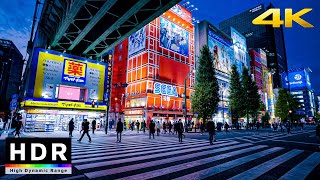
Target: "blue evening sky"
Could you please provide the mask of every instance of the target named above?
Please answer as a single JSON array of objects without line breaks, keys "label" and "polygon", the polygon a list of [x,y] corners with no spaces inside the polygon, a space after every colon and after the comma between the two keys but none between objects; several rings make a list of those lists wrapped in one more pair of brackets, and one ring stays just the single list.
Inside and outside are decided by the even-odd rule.
[{"label": "blue evening sky", "polygon": [[[310,67],[313,72],[311,75],[312,87],[320,93],[320,82],[319,80],[320,74],[319,51],[319,45],[317,44],[320,39],[320,1],[318,0],[239,0],[188,0],[200,10],[196,11],[193,11],[196,18],[200,20],[206,19],[216,26],[221,21],[258,5],[262,3],[267,4],[271,2],[277,7],[282,9],[287,8],[293,8],[293,13],[304,8],[312,8],[314,10],[303,16],[303,18],[315,26],[315,28],[309,29],[305,29],[294,23],[292,28],[285,28],[285,39],[289,68],[302,67]],[[24,56],[25,56],[27,43],[30,37],[31,25],[36,0],[1,0],[0,9],[0,38],[8,39],[13,41]]]}]

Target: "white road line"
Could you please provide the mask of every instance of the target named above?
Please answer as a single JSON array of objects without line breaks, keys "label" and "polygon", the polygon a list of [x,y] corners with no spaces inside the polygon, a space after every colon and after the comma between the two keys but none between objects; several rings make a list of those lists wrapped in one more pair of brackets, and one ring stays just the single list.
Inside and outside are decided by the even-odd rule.
[{"label": "white road line", "polygon": [[305,179],[310,172],[319,164],[320,164],[320,153],[318,152],[316,152],[312,154],[306,159],[300,163],[288,172],[282,176],[279,180],[284,180],[288,179],[293,180]]},{"label": "white road line", "polygon": [[232,146],[224,147],[210,151],[204,151],[185,155],[164,159],[153,161],[137,164],[136,164],[125,166],[109,169],[93,172],[87,173],[86,175],[91,178],[103,176],[107,175],[111,175],[121,173],[125,173],[125,172],[148,168],[164,164],[172,163],[175,162],[188,159],[192,157],[193,158],[194,158],[210,154],[221,152],[238,148],[242,148],[253,144],[246,143],[248,144],[240,144]]},{"label": "white road line", "polygon": [[[185,146],[184,149],[176,151],[174,150],[180,149],[182,148],[170,148],[162,149],[160,150],[164,153],[150,154],[152,155],[141,156],[129,158],[125,158],[111,161],[106,161],[93,163],[80,165],[76,165],[75,167],[79,170],[98,167],[107,166],[111,165],[124,163],[137,161],[150,159],[151,158],[164,158],[167,156],[175,154],[190,152],[197,150],[202,150],[211,149],[215,147],[227,146],[228,145],[237,144],[237,142],[230,142],[232,143],[218,144],[220,145],[210,146],[197,147],[193,146]],[[106,157],[106,159],[110,159],[115,157],[115,156],[111,157]],[[121,157],[124,155],[119,155],[117,157]],[[194,147],[195,148],[190,148],[190,147]]]},{"label": "white road line", "polygon": [[[293,150],[291,151],[286,153],[273,159],[263,163],[235,176],[229,179],[229,180],[246,179],[255,179],[267,172],[278,166],[283,163],[295,157],[304,151],[300,150]],[[300,179],[302,178],[300,177],[299,177]]]},{"label": "white road line", "polygon": [[[128,177],[122,178],[121,177],[122,180],[127,179],[133,180],[146,179],[154,178],[162,176],[166,174],[172,173],[184,170],[198,166],[199,166],[210,163],[227,158],[235,156],[241,154],[256,150],[267,147],[268,146],[262,145],[258,145],[260,146],[256,146],[239,150],[230,152],[228,153],[222,154],[207,158],[193,161],[165,168],[147,172]],[[182,179],[192,179],[187,175]],[[269,152],[271,151],[270,149]]]},{"label": "white road line", "polygon": [[241,165],[248,162],[252,161],[270,154],[280,150],[284,148],[275,147],[275,148],[268,149],[263,151],[237,159],[231,161],[215,166],[199,171],[192,173],[175,179],[177,180],[194,179],[192,180],[199,179],[203,179],[214,175],[219,173],[230,169]]},{"label": "white road line", "polygon": [[242,137],[236,137],[235,139],[249,142],[250,143],[254,143],[254,141],[246,139]]},{"label": "white road line", "polygon": [[[113,150],[111,151],[101,152],[97,154],[88,154],[85,152],[82,153],[84,154],[73,156],[73,159],[72,163],[79,163],[83,162],[100,160],[102,159],[101,156],[104,156],[109,157],[112,155],[117,155],[111,157],[115,158],[123,156],[129,156],[132,154],[127,154],[129,153],[133,153],[132,155],[142,155],[146,153],[146,151],[150,150],[153,152],[163,152],[163,148],[169,147],[167,148],[172,148],[176,147],[182,149],[181,144],[176,144],[174,145],[166,145],[168,146],[159,145],[150,147],[150,146],[142,148],[136,147],[138,148],[123,149],[121,149],[121,151],[116,150],[118,151]],[[188,143],[188,146],[191,147],[199,147],[199,145],[206,145],[209,143]],[[75,159],[77,159],[78,160],[73,160]]]},{"label": "white road line", "polygon": [[320,144],[318,143],[313,143],[299,142],[295,141],[281,140],[271,140],[274,141],[283,142],[287,142],[301,144],[310,145],[314,145],[319,146]]}]

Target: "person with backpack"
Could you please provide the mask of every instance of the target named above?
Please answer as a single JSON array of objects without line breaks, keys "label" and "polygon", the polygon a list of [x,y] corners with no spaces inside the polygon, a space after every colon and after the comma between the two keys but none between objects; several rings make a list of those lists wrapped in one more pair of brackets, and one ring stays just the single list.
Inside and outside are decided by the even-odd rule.
[{"label": "person with backpack", "polygon": [[76,140],[80,142],[85,134],[87,134],[88,138],[89,138],[89,142],[91,142],[91,138],[89,134],[89,129],[90,123],[86,120],[88,119],[84,119],[83,126],[83,132],[79,140]]},{"label": "person with backpack", "polygon": [[116,129],[117,135],[117,142],[121,142],[121,138],[123,129],[123,123],[121,122],[121,118],[119,118]]},{"label": "person with backpack", "polygon": [[154,140],[155,128],[155,123],[153,121],[152,119],[149,125],[149,139],[151,139],[151,134],[153,137]]},{"label": "person with backpack", "polygon": [[72,117],[70,121],[69,122],[69,126],[68,124],[69,130],[69,137],[73,137],[72,133],[74,129],[74,122]]}]

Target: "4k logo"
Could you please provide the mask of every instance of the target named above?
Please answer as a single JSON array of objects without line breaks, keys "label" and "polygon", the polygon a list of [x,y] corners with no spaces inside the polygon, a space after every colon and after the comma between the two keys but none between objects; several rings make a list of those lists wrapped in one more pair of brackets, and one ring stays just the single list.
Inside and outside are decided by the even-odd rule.
[{"label": "4k logo", "polygon": [[[292,9],[286,8],[285,11],[285,21],[283,20],[281,20],[280,15],[281,10],[278,8],[271,8],[273,9],[269,9],[253,20],[252,23],[255,25],[272,25],[272,27],[277,28],[284,24],[286,28],[292,28],[292,23],[293,21],[305,28],[313,28],[314,26],[303,19],[300,17],[303,15],[313,10],[310,8],[305,8],[294,14],[293,13]],[[271,15],[272,15],[272,19],[270,20],[266,20],[266,18],[270,16]]]}]

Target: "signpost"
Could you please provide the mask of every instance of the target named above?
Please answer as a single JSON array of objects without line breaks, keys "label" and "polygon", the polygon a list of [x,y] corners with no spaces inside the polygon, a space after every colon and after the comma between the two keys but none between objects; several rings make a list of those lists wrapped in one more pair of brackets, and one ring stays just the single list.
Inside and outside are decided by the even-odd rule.
[{"label": "signpost", "polygon": [[11,128],[13,118],[13,114],[16,109],[18,104],[17,100],[19,97],[19,95],[17,94],[13,94],[11,98],[13,99],[11,101],[10,104],[11,115],[10,120],[6,125],[6,133],[8,134]]}]

